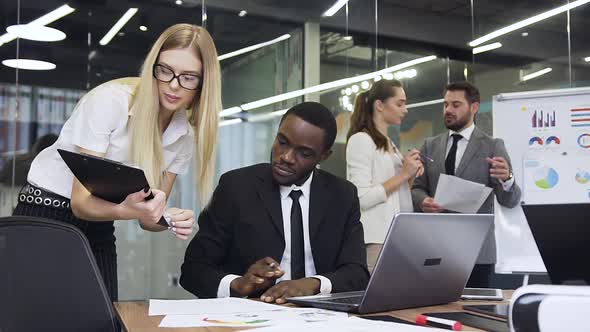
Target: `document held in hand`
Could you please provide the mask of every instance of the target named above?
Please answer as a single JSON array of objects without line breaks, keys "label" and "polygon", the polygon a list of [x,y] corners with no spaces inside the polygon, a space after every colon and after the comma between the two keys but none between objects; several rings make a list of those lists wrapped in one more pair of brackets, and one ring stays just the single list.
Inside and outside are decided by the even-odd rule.
[{"label": "document held in hand", "polygon": [[482,184],[466,180],[458,177],[445,174],[440,174],[434,199],[439,205],[448,210],[456,212],[473,214],[477,212],[490,194],[492,189]]}]

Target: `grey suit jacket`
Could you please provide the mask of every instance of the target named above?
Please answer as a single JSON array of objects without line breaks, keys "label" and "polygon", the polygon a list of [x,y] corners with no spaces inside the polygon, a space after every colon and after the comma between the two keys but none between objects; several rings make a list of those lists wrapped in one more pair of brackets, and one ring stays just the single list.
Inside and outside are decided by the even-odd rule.
[{"label": "grey suit jacket", "polygon": [[[489,175],[490,167],[485,158],[497,156],[505,158],[510,165],[510,160],[502,139],[493,138],[487,135],[476,126],[474,130],[461,160],[455,172],[458,177],[485,185],[492,188],[497,199],[500,204],[507,207],[514,207],[520,202],[521,192],[519,187],[515,182],[510,191],[504,191],[501,183]],[[425,170],[424,174],[415,180],[412,190],[412,198],[415,211],[421,211],[421,203],[427,197],[434,197],[440,174],[445,172],[445,165],[447,142],[449,136],[447,131],[437,136],[426,139],[420,151],[425,155],[432,157],[433,161],[424,163]],[[477,264],[494,264],[496,260],[496,252],[493,227],[492,227],[477,260]],[[477,213],[493,213],[494,195],[490,195]]]}]

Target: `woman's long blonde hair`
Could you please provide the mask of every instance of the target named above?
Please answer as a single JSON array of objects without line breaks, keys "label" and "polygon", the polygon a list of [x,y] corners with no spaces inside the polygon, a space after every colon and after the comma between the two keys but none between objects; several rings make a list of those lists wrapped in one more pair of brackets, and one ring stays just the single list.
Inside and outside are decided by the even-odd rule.
[{"label": "woman's long blonde hair", "polygon": [[198,55],[203,65],[202,84],[189,110],[188,119],[194,130],[196,151],[194,153],[196,165],[195,169],[199,200],[202,207],[206,205],[212,193],[215,168],[218,122],[218,117],[221,110],[221,78],[219,61],[214,43],[209,33],[204,28],[189,24],[176,24],[165,30],[156,41],[147,56],[142,66],[139,82],[131,104],[129,124],[131,135],[131,160],[144,170],[151,187],[160,189],[164,178],[164,163],[163,150],[158,118],[160,108],[157,82],[153,75],[153,67],[162,51],[189,48]]}]

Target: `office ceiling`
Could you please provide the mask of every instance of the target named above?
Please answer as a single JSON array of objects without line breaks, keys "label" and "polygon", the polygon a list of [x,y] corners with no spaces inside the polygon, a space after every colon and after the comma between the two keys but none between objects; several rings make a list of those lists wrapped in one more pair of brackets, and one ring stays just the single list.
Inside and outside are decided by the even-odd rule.
[{"label": "office ceiling", "polygon": [[[291,31],[307,21],[320,21],[324,42],[337,40],[345,35],[346,21],[343,10],[332,18],[321,19],[321,15],[335,0],[186,0],[179,6],[172,0],[78,0],[68,2],[77,11],[50,25],[65,32],[68,36],[63,42],[43,43],[20,40],[20,55],[32,54],[56,62],[58,70],[43,73],[20,71],[20,82],[31,84],[85,89],[87,80],[91,85],[109,78],[136,74],[147,50],[161,31],[172,23],[185,22],[201,24],[202,2],[205,2],[208,30],[212,33],[220,54],[274,38]],[[468,0],[378,0],[379,6],[379,46],[419,54],[433,53],[453,59],[472,61],[470,50],[465,44],[471,39],[472,9]],[[562,15],[531,27],[531,35],[526,43],[518,33],[502,41],[507,45],[493,56],[481,56],[478,61],[508,65],[552,59],[567,59],[567,35],[565,31],[566,16]],[[548,9],[561,5],[564,1],[552,0],[474,0],[475,32],[478,36]],[[370,46],[375,44],[374,0],[351,0],[349,4],[349,34],[354,35],[355,45]],[[19,5],[21,22],[28,22],[62,5],[65,1],[51,0],[16,0],[0,0],[0,27],[16,24]],[[590,4],[578,9],[571,15],[572,31],[572,54],[590,56],[590,37],[584,33],[590,29]],[[128,7],[140,7],[139,11],[107,47],[98,45],[98,41]],[[15,57],[16,41],[0,47],[0,59]],[[14,82],[14,71],[0,65],[0,82]],[[350,63],[361,66],[370,60],[371,52],[357,52],[359,56]],[[344,57],[324,54],[327,62],[338,63],[344,61]],[[149,31],[143,32],[137,28],[142,24],[148,26]],[[244,18],[236,14],[243,9],[249,12]]]}]

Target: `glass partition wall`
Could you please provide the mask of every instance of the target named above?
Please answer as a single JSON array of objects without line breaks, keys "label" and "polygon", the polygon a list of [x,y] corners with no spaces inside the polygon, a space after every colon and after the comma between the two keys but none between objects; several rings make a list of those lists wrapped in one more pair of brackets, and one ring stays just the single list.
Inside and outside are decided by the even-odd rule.
[{"label": "glass partition wall", "polygon": [[[351,0],[331,16],[321,15],[337,1],[331,0],[289,2],[161,0],[147,1],[116,1],[112,0],[64,1],[1,0],[0,60],[21,59],[41,60],[54,64],[53,70],[26,70],[0,65],[0,216],[9,216],[16,202],[16,194],[26,179],[27,168],[36,154],[58,134],[77,102],[88,90],[112,79],[137,75],[145,55],[157,37],[167,26],[181,22],[203,25],[210,31],[221,56],[223,105],[217,157],[217,177],[229,170],[269,160],[271,146],[281,115],[291,106],[304,100],[318,100],[332,110],[338,122],[338,133],[333,155],[320,167],[345,178],[345,147],[349,121],[356,95],[369,88],[376,79],[395,77],[403,82],[408,98],[409,112],[401,127],[392,129],[389,134],[402,151],[421,146],[424,138],[446,131],[442,119],[442,91],[447,82],[467,79],[476,84],[482,93],[482,104],[477,125],[492,134],[492,96],[504,92],[590,86],[590,43],[586,34],[590,13],[590,5],[579,6],[482,42],[472,42],[493,32],[558,7],[578,2],[550,0],[536,1],[453,1]],[[117,222],[116,227],[120,299],[183,298],[192,296],[178,286],[179,272],[187,242],[177,241],[169,233],[145,233],[133,222]],[[14,38],[5,28],[33,22],[65,32],[65,38],[53,42]],[[169,204],[199,210],[193,177],[190,173],[178,179]],[[108,42],[103,39],[116,22],[125,14],[130,17]],[[301,90],[292,98],[282,98],[272,103],[255,103],[265,98]],[[232,56],[232,52],[255,45],[260,47]],[[379,75],[366,75],[386,69]],[[420,59],[420,63],[407,64]]]}]

